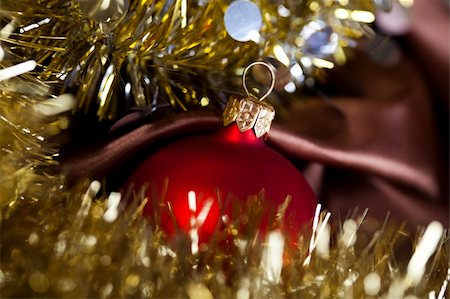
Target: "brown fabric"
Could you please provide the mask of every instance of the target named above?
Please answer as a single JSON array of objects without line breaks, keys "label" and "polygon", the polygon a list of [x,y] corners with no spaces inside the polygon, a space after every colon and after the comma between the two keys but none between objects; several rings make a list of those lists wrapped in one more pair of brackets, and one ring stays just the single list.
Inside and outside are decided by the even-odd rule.
[{"label": "brown fabric", "polygon": [[449,93],[449,68],[450,58],[449,54],[450,42],[450,28],[449,7],[443,2],[449,2],[446,0],[416,0],[412,10],[411,32],[407,35],[408,45],[414,55],[415,61],[421,68],[426,75],[424,78],[431,87],[434,94],[436,95],[449,107],[450,102]]},{"label": "brown fabric", "polygon": [[62,169],[71,177],[75,177],[92,176],[96,178],[107,176],[121,168],[134,159],[136,155],[144,155],[148,152],[159,142],[169,139],[180,138],[189,134],[193,133],[197,134],[214,130],[220,127],[222,123],[217,113],[198,111],[185,113],[181,115],[174,115],[155,122],[145,124],[121,136],[108,141],[93,145],[86,148],[72,150],[68,148],[62,156]]},{"label": "brown fabric", "polygon": [[[327,101],[315,98],[303,101],[293,102],[289,108],[289,115],[277,118],[267,138],[267,143],[278,150],[300,166],[322,203],[333,212],[340,211],[345,213],[350,209],[357,207],[370,209],[370,215],[383,218],[389,210],[394,218],[406,220],[411,224],[426,224],[434,218],[448,225],[449,218],[448,197],[448,130],[438,126],[448,126],[448,105],[440,109],[441,120],[436,119],[436,112],[442,103],[448,103],[448,30],[442,28],[448,25],[448,10],[437,0],[416,0],[418,7],[430,5],[435,9],[414,10],[413,18],[432,21],[437,10],[441,21],[433,21],[428,25],[433,28],[424,29],[419,21],[413,21],[413,29],[407,41],[415,50],[402,58],[398,65],[387,67],[376,65],[362,55],[334,74],[348,83],[355,92],[350,96],[336,96]],[[221,126],[220,113],[204,112],[185,113],[159,121],[143,125],[103,145],[93,147],[85,151],[64,156],[63,168],[75,177],[89,171],[93,176],[103,176],[115,171],[138,155],[147,152],[160,141],[215,129]]]},{"label": "brown fabric", "polygon": [[437,135],[430,98],[416,69],[406,59],[393,68],[380,68],[368,61],[360,58],[345,69],[359,79],[360,88],[363,92],[361,97],[332,98],[330,102],[313,99],[309,101],[293,103],[288,118],[279,120],[270,132],[268,142],[289,156],[304,160],[318,162],[326,167],[322,175],[311,182],[320,194],[320,198],[330,210],[345,210],[355,207],[370,208],[371,213],[381,217],[389,210],[398,219],[408,219],[411,223],[424,224],[435,218],[448,224],[448,203],[444,192],[438,183],[438,167],[443,160],[438,155]]}]

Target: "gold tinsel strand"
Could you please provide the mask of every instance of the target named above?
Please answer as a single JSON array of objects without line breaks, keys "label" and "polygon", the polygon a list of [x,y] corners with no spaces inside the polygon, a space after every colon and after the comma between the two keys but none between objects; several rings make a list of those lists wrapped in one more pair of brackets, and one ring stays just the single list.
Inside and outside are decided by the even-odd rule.
[{"label": "gold tinsel strand", "polygon": [[[356,215],[345,220],[340,228],[331,228],[330,249],[318,248],[309,256],[310,233],[308,228],[300,235],[298,240],[290,240],[278,231],[272,231],[266,239],[258,233],[258,223],[248,220],[253,203],[239,207],[240,216],[234,215],[238,221],[227,224],[226,229],[216,234],[210,243],[201,245],[198,253],[191,253],[191,241],[188,236],[180,233],[172,239],[167,239],[157,226],[152,228],[140,214],[139,196],[134,201],[134,205],[126,209],[120,208],[116,219],[107,217],[108,205],[105,196],[94,199],[100,183],[94,181],[86,192],[69,192],[63,203],[43,198],[31,208],[30,203],[24,202],[20,209],[2,221],[2,295],[6,297],[109,298],[362,298],[370,294],[376,297],[398,292],[402,287],[407,298],[423,298],[432,292],[439,293],[446,275],[448,242],[447,237],[442,238],[437,251],[427,266],[425,275],[417,285],[408,284],[405,261],[396,261],[394,250],[397,245],[407,241],[408,236],[403,227],[390,223],[380,225]],[[315,236],[323,239],[330,227],[318,225],[320,233]],[[256,197],[250,201],[258,200],[263,201],[263,197]],[[400,295],[386,298],[404,298]]]},{"label": "gold tinsel strand", "polygon": [[39,103],[43,103],[48,98],[48,86],[30,76],[26,76],[26,81],[18,79],[0,82],[0,165],[0,208],[15,208],[19,201],[25,198],[36,200],[43,195],[48,194],[48,182],[56,179],[50,168],[57,164],[54,159],[57,154],[56,147],[47,142],[47,138],[59,134],[62,125],[69,120],[64,116],[43,119],[43,115],[38,115],[34,112],[39,108]]},{"label": "gold tinsel strand", "polygon": [[[0,36],[6,54],[17,60],[32,59],[40,65],[34,75],[51,85],[56,94],[69,92],[75,94],[78,101],[76,109],[83,112],[97,115],[99,119],[115,119],[132,107],[148,107],[151,111],[168,105],[184,110],[208,104],[223,105],[229,94],[240,90],[239,76],[243,68],[251,62],[262,57],[271,56],[277,58],[289,67],[304,68],[303,72],[313,72],[309,67],[333,67],[333,61],[342,64],[345,60],[344,48],[354,44],[354,40],[371,31],[366,24],[373,21],[374,4],[370,1],[341,1],[315,0],[301,1],[291,0],[277,1],[261,0],[256,2],[261,12],[263,24],[258,42],[237,42],[228,36],[223,20],[224,14],[230,2],[224,0],[168,1],[144,0],[108,1],[109,5],[129,2],[129,6],[110,14],[116,18],[91,16],[92,10],[83,9],[87,1],[49,0],[2,0],[0,4],[0,25],[9,24],[14,30],[10,37]],[[301,35],[302,30],[309,22],[327,24],[337,40],[335,53],[322,58],[307,54],[304,48],[306,41]],[[306,66],[301,60],[307,57]]]}]

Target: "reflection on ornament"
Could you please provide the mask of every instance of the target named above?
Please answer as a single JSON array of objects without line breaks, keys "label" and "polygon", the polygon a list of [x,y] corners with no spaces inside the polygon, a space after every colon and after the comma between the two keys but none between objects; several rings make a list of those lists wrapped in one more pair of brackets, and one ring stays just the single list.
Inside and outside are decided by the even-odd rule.
[{"label": "reflection on ornament", "polygon": [[338,35],[334,32],[330,26],[321,20],[315,20],[305,25],[300,34],[304,41],[303,45],[302,50],[305,54],[318,57],[324,57],[333,54],[336,50],[338,42]]},{"label": "reflection on ornament", "polygon": [[339,8],[334,11],[334,16],[339,19],[346,20],[351,20],[360,23],[371,23],[375,21],[375,16],[372,12],[364,10],[351,10],[340,8]]},{"label": "reflection on ornament", "polygon": [[229,35],[234,39],[241,42],[246,42],[251,40],[256,41],[259,39],[259,32],[261,28],[262,24],[262,18],[261,13],[257,5],[250,1],[246,0],[239,0],[232,3],[227,9],[224,16],[224,21],[226,29]]},{"label": "reflection on ornament", "polygon": [[115,21],[119,19],[128,11],[129,5],[128,0],[99,0],[101,1],[93,0],[78,0],[81,11],[87,16],[98,22],[108,22]]},{"label": "reflection on ornament", "polygon": [[304,71],[303,70],[299,63],[295,63],[290,69],[290,73],[293,78],[298,82],[303,82],[305,79]]},{"label": "reflection on ornament", "polygon": [[379,9],[380,9],[385,12],[389,12],[392,8],[392,4],[391,0],[372,0],[372,2],[378,10]]},{"label": "reflection on ornament", "polygon": [[410,7],[401,5],[398,1],[393,1],[391,10],[388,12],[378,11],[376,15],[376,25],[384,34],[388,35],[397,36],[406,34],[410,31],[411,27],[411,16]]}]

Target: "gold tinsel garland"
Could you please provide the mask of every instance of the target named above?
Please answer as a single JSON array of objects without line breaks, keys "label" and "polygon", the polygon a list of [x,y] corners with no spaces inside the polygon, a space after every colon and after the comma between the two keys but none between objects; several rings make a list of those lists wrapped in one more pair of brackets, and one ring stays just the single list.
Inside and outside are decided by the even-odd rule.
[{"label": "gold tinsel garland", "polygon": [[[101,118],[114,118],[120,107],[114,94],[121,88],[113,86],[129,76],[136,106],[172,104],[184,108],[204,96],[221,97],[215,88],[256,56],[267,54],[284,38],[282,34],[296,29],[270,25],[270,13],[274,8],[268,0],[259,2],[269,16],[264,22],[268,48],[258,49],[253,45],[238,45],[225,37],[220,43],[217,38],[226,33],[216,19],[222,16],[225,4],[219,1],[210,1],[189,10],[189,23],[194,27],[179,31],[178,0],[167,6],[165,1],[130,1],[129,15],[114,25],[101,25],[81,14],[76,1],[19,1],[1,0],[1,25],[20,28],[39,23],[33,30],[2,33],[0,39],[8,59],[0,62],[1,72],[15,63],[31,59],[38,63],[37,72],[17,78],[0,80],[0,293],[2,297],[149,298],[444,298],[449,278],[448,234],[439,224],[433,223],[425,230],[420,228],[415,238],[402,225],[370,218],[370,213],[353,211],[344,219],[329,224],[330,214],[318,211],[314,220],[294,240],[275,229],[263,237],[259,232],[259,224],[254,221],[264,210],[254,208],[264,200],[263,195],[253,196],[243,205],[236,204],[234,221],[225,223],[226,229],[215,234],[211,242],[193,250],[190,238],[181,233],[169,240],[159,228],[157,220],[150,224],[141,216],[142,208],[148,201],[157,203],[162,198],[145,198],[139,191],[126,207],[117,204],[118,194],[103,194],[99,183],[81,181],[71,187],[66,186],[55,161],[58,151],[49,141],[67,127],[69,119],[66,113],[75,106],[80,110],[93,111]],[[326,13],[336,8],[336,1],[310,1],[292,2],[286,7],[303,9],[303,20],[309,14],[316,15],[313,2]],[[114,65],[114,71],[109,74],[110,89],[99,91],[100,78],[107,73],[109,65]],[[154,74],[150,85],[142,90],[142,74]],[[147,27],[138,26],[144,17],[160,18],[156,23],[150,22]],[[75,91],[77,100],[66,95],[55,96],[69,90]],[[104,30],[115,31],[114,40],[110,41]],[[362,8],[371,6],[370,2],[356,1]],[[159,94],[155,102],[149,102],[149,94]],[[182,56],[192,49],[200,49],[191,56]],[[358,35],[345,26],[347,36]],[[168,39],[176,46],[169,51]],[[220,90],[234,86],[227,83]],[[118,72],[124,66],[125,76]],[[208,25],[218,29],[207,31]],[[145,67],[137,72],[135,66]]]},{"label": "gold tinsel garland", "polygon": [[[100,182],[78,182],[77,187],[68,188],[62,184],[63,178],[54,171],[54,150],[45,140],[56,132],[52,127],[62,119],[61,115],[42,117],[43,105],[48,103],[44,94],[29,88],[30,94],[11,89],[33,83],[41,87],[46,86],[28,77],[29,82],[18,80],[3,86],[0,95],[0,125],[2,152],[0,167],[2,195],[0,220],[1,236],[0,294],[5,297],[137,298],[374,298],[425,298],[443,298],[448,280],[448,236],[437,223],[431,224],[425,233],[420,229],[416,238],[412,238],[403,226],[386,221],[382,223],[355,211],[331,227],[327,225],[329,214],[322,213],[315,218],[312,233],[310,225],[294,240],[275,229],[265,237],[258,232],[259,223],[254,222],[263,211],[263,195],[250,197],[245,205],[236,204],[234,221],[226,223],[226,229],[215,234],[211,242],[200,246],[198,251],[192,251],[190,238],[181,233],[172,239],[167,239],[159,228],[157,219],[151,226],[141,215],[142,207],[149,201],[158,202],[158,198],[144,198],[142,192],[135,195],[131,205],[126,208],[113,203],[118,194],[97,194],[100,189]],[[415,252],[409,264],[407,259]]]},{"label": "gold tinsel garland", "polygon": [[[12,33],[0,35],[0,40],[7,55],[19,62],[23,60],[35,60],[38,65],[35,75],[51,86],[56,94],[73,93],[77,99],[77,110],[96,115],[101,119],[115,119],[132,107],[148,107],[151,111],[168,105],[184,110],[207,105],[223,106],[229,94],[241,90],[240,75],[244,67],[260,57],[273,56],[298,72],[303,69],[303,73],[313,73],[322,67],[332,67],[334,62],[342,64],[345,60],[344,49],[354,44],[354,39],[371,33],[371,29],[365,24],[373,21],[374,1],[301,1],[291,0],[279,1],[261,0],[256,2],[261,9],[262,25],[257,42],[238,42],[228,36],[223,20],[224,14],[230,2],[225,0],[172,1],[142,0],[111,1],[107,3],[129,3],[129,7],[115,18],[99,18],[81,9],[86,1],[52,0],[2,0],[0,7],[0,24],[14,29]],[[330,54],[309,53],[307,37],[302,36],[302,29],[309,23],[317,30],[324,30],[331,37],[334,51]],[[290,83],[301,84],[302,73]],[[324,28],[316,29],[325,24]]]}]

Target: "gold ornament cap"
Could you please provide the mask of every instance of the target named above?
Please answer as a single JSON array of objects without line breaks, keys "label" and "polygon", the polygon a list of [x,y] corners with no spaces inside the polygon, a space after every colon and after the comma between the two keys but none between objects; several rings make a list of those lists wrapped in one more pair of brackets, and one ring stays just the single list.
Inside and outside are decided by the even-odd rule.
[{"label": "gold ornament cap", "polygon": [[[273,91],[275,83],[275,74],[272,66],[264,62],[259,62],[254,62],[245,68],[243,75],[243,86],[246,92],[247,97],[240,99],[234,97],[229,100],[225,108],[223,115],[223,123],[225,127],[235,121],[240,131],[244,132],[253,128],[256,136],[258,138],[269,132],[272,121],[275,115],[275,110],[273,106],[262,101]],[[271,79],[271,84],[267,92],[259,99],[249,92],[246,83],[246,77],[249,69],[256,65],[264,65],[270,72],[272,80]]]}]

